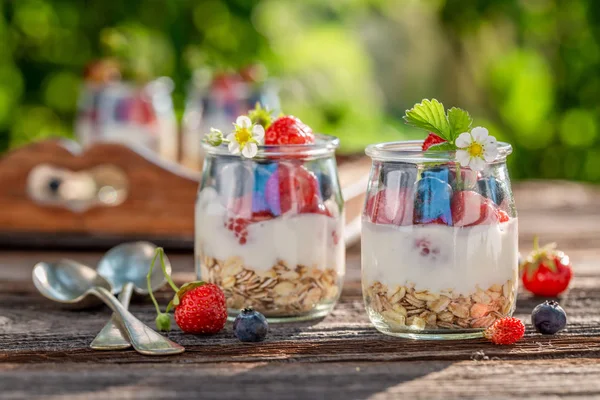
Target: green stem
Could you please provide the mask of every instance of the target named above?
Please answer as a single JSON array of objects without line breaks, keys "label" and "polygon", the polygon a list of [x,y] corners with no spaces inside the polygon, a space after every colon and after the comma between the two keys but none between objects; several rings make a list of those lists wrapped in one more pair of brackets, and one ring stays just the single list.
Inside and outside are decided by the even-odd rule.
[{"label": "green stem", "polygon": [[149,271],[147,275],[147,286],[149,293],[151,299],[156,309],[157,313],[157,314],[161,314],[161,311],[158,303],[154,295],[152,290],[151,279],[153,269],[157,258],[159,254],[159,249],[156,249],[154,256],[151,263]]},{"label": "green stem", "polygon": [[171,277],[167,272],[166,270],[166,266],[164,260],[164,251],[161,247],[156,250],[159,252],[162,271],[167,281],[173,290],[177,293],[180,289],[176,286]]},{"label": "green stem", "polygon": [[539,239],[538,235],[535,235],[533,241],[533,247],[534,251],[537,251],[539,248]]}]

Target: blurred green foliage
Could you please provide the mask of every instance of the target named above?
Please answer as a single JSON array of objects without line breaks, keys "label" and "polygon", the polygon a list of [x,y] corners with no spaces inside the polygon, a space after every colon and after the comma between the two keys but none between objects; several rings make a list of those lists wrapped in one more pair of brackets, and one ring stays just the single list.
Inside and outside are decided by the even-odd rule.
[{"label": "blurred green foliage", "polygon": [[204,66],[216,69],[238,68],[259,61],[280,81],[283,109],[297,115],[318,131],[334,134],[342,138],[343,151],[360,151],[367,143],[424,136],[422,132],[411,130],[400,122],[405,109],[424,98],[436,97],[448,106],[455,105],[470,110],[477,124],[487,126],[499,139],[511,142],[516,151],[509,161],[513,178],[564,178],[600,182],[600,146],[598,125],[600,121],[600,2],[595,0],[243,0],[0,0],[0,150],[52,135],[71,136],[83,67],[92,59],[114,54],[129,61],[130,75],[140,80],[159,75],[171,75],[177,87],[173,98],[180,116],[193,70]]}]

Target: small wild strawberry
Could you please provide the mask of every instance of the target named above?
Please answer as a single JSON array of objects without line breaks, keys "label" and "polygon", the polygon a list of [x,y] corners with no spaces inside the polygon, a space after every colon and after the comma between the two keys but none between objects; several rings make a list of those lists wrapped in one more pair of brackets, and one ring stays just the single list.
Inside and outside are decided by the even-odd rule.
[{"label": "small wild strawberry", "polygon": [[502,345],[508,345],[513,344],[520,340],[524,335],[525,331],[525,327],[519,319],[512,317],[506,317],[496,321],[496,322],[484,331],[484,336],[495,344]]}]

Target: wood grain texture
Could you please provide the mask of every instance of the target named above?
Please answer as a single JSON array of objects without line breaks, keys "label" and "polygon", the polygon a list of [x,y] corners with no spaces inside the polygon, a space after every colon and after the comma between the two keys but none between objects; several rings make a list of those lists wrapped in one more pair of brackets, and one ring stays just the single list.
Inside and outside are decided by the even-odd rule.
[{"label": "wood grain texture", "polygon": [[[102,253],[72,252],[68,253],[5,251],[0,253],[0,399],[130,399],[134,398],[307,399],[410,399],[585,398],[600,397],[600,260],[596,244],[600,234],[599,191],[595,188],[565,183],[543,183],[517,184],[516,195],[519,207],[522,251],[529,251],[534,232],[540,234],[542,240],[557,240],[572,258],[575,274],[570,291],[559,299],[569,316],[569,328],[554,337],[535,334],[529,321],[531,309],[543,300],[520,292],[516,313],[527,325],[526,338],[513,346],[494,346],[482,340],[443,342],[424,342],[396,339],[379,334],[370,324],[364,311],[360,282],[360,247],[349,249],[347,277],[340,302],[331,315],[321,321],[273,325],[268,340],[258,344],[243,344],[233,338],[231,323],[218,335],[207,337],[185,335],[177,330],[169,333],[170,338],[186,346],[187,352],[178,357],[155,358],[142,356],[132,351],[96,352],[89,349],[89,344],[110,314],[105,307],[81,312],[62,310],[36,294],[30,280],[31,268],[36,261],[70,257],[94,266]],[[178,282],[193,278],[193,256],[188,253],[170,253]],[[153,324],[153,310],[147,300],[137,299],[130,309],[144,322]],[[560,230],[560,224],[578,220],[579,228],[570,225]],[[157,296],[164,305],[169,296],[166,291]]]}]

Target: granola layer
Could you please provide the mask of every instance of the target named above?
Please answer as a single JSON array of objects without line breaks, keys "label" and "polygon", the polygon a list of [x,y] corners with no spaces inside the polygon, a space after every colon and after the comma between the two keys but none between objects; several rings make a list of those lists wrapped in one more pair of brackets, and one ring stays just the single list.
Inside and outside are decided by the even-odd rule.
[{"label": "granola layer", "polygon": [[267,316],[273,317],[280,316],[295,316],[308,313],[317,306],[323,304],[333,303],[338,299],[341,278],[334,269],[320,269],[315,266],[309,267],[302,265],[288,266],[284,261],[280,260],[271,268],[265,271],[253,269],[244,265],[243,259],[239,257],[230,257],[225,260],[220,260],[210,257],[203,257],[201,267],[201,275],[204,280],[219,285],[225,293],[228,307],[232,309],[239,309],[250,306]]},{"label": "granola layer", "polygon": [[467,296],[455,293],[451,290],[438,293],[434,293],[427,290],[416,290],[413,284],[391,288],[377,281],[366,289],[366,300],[367,306],[380,315],[384,322],[392,329],[471,329],[480,329],[489,327],[498,319],[511,314],[514,308],[515,300],[515,286],[513,281],[509,280],[503,284],[495,284],[484,290],[479,288],[473,293]]}]

